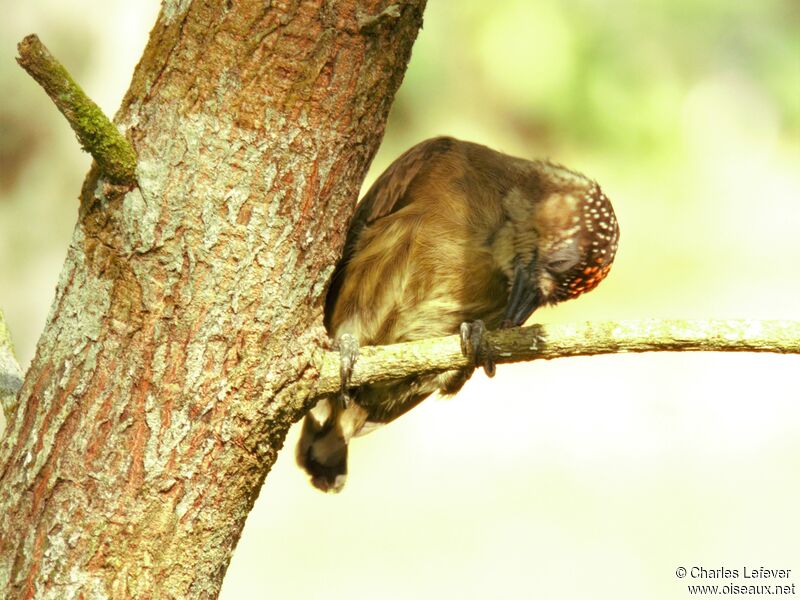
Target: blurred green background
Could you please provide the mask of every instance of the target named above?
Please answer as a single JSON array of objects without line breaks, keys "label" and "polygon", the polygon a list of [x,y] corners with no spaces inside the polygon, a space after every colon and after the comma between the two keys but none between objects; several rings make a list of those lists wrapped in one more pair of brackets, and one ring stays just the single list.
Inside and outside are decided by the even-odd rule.
[{"label": "blurred green background", "polygon": [[[800,360],[797,356],[661,354],[568,359],[501,368],[492,382],[477,374],[456,399],[428,401],[395,423],[353,443],[350,481],[341,496],[324,496],[308,486],[287,447],[269,476],[232,561],[222,598],[383,598],[685,598],[687,583],[745,583],[676,579],[677,566],[791,568],[800,586]],[[800,4],[795,0],[429,0],[424,26],[367,184],[403,150],[426,137],[446,133],[525,157],[549,157],[598,180],[614,204],[621,226],[620,252],[609,278],[592,294],[533,316],[542,322],[659,317],[800,318]],[[24,367],[28,364],[46,317],[76,215],[78,190],[89,165],[68,127],[38,87],[13,63],[16,42],[35,30],[108,114],[115,113],[158,10],[157,2],[31,0],[6,11],[2,23],[0,134],[0,300]]]}]

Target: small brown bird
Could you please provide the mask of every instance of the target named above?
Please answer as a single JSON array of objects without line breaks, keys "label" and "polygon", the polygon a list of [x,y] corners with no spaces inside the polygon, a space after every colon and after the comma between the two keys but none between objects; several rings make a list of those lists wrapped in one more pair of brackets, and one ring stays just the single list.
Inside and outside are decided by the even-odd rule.
[{"label": "small brown bird", "polygon": [[324,491],[340,491],[346,480],[348,443],[352,437],[401,416],[435,391],[448,395],[457,392],[472,374],[474,367],[347,390],[347,381],[360,345],[382,345],[461,333],[463,349],[492,376],[495,364],[482,337],[484,329],[520,326],[540,306],[574,298],[594,288],[608,273],[617,248],[619,230],[612,206],[596,183],[563,167],[544,161],[531,161],[512,157],[473,143],[442,137],[424,141],[404,153],[380,176],[357,207],[348,234],[342,259],[335,270],[326,299],[325,325],[342,352],[343,397],[324,398],[306,415],[296,460],[309,474],[314,485]]}]

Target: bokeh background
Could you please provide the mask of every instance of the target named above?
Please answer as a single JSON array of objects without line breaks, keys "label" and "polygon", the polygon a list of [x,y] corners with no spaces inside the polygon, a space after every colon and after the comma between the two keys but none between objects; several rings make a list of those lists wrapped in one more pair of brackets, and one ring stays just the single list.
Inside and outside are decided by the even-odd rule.
[{"label": "bokeh background", "polygon": [[[659,354],[568,359],[500,368],[492,381],[478,374],[454,400],[429,400],[397,422],[352,443],[350,480],[342,494],[328,497],[313,490],[293,464],[294,429],[249,518],[223,587],[223,598],[331,599],[484,598],[683,598],[690,595],[675,573],[678,566],[792,568],[791,582],[800,587],[800,357],[774,355]],[[450,134],[522,156],[550,158],[598,179],[615,206],[622,230],[620,252],[610,276],[594,293],[535,315],[533,321],[554,322],[659,317],[800,319],[800,4],[795,0],[429,0],[424,26],[367,184],[403,150],[428,136]],[[13,61],[17,41],[35,30],[108,114],[115,113],[159,8],[157,1],[32,0],[6,8],[0,27],[0,298],[23,368],[29,363],[48,311],[76,215],[78,190],[90,161],[47,98]]]}]

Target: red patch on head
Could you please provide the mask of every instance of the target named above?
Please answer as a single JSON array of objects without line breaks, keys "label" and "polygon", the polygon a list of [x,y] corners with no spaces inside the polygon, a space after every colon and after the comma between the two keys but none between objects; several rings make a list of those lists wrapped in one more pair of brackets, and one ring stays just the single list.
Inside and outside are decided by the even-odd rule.
[{"label": "red patch on head", "polygon": [[588,277],[583,277],[572,280],[568,285],[568,298],[575,298],[586,292],[593,290],[607,275],[612,265],[608,264],[600,268],[596,267],[587,267],[582,271]]}]

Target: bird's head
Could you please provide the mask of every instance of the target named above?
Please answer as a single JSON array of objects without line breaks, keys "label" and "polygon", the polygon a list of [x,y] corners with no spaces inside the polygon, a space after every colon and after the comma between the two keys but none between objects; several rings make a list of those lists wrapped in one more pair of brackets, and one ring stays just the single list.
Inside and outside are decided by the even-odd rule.
[{"label": "bird's head", "polygon": [[513,232],[513,258],[509,264],[509,298],[504,325],[509,326],[521,325],[536,308],[574,298],[595,288],[608,274],[616,253],[619,235],[619,228],[611,203],[596,183],[579,174],[547,162],[536,162],[535,167],[535,185],[533,189],[514,188],[510,191],[502,203]]}]

